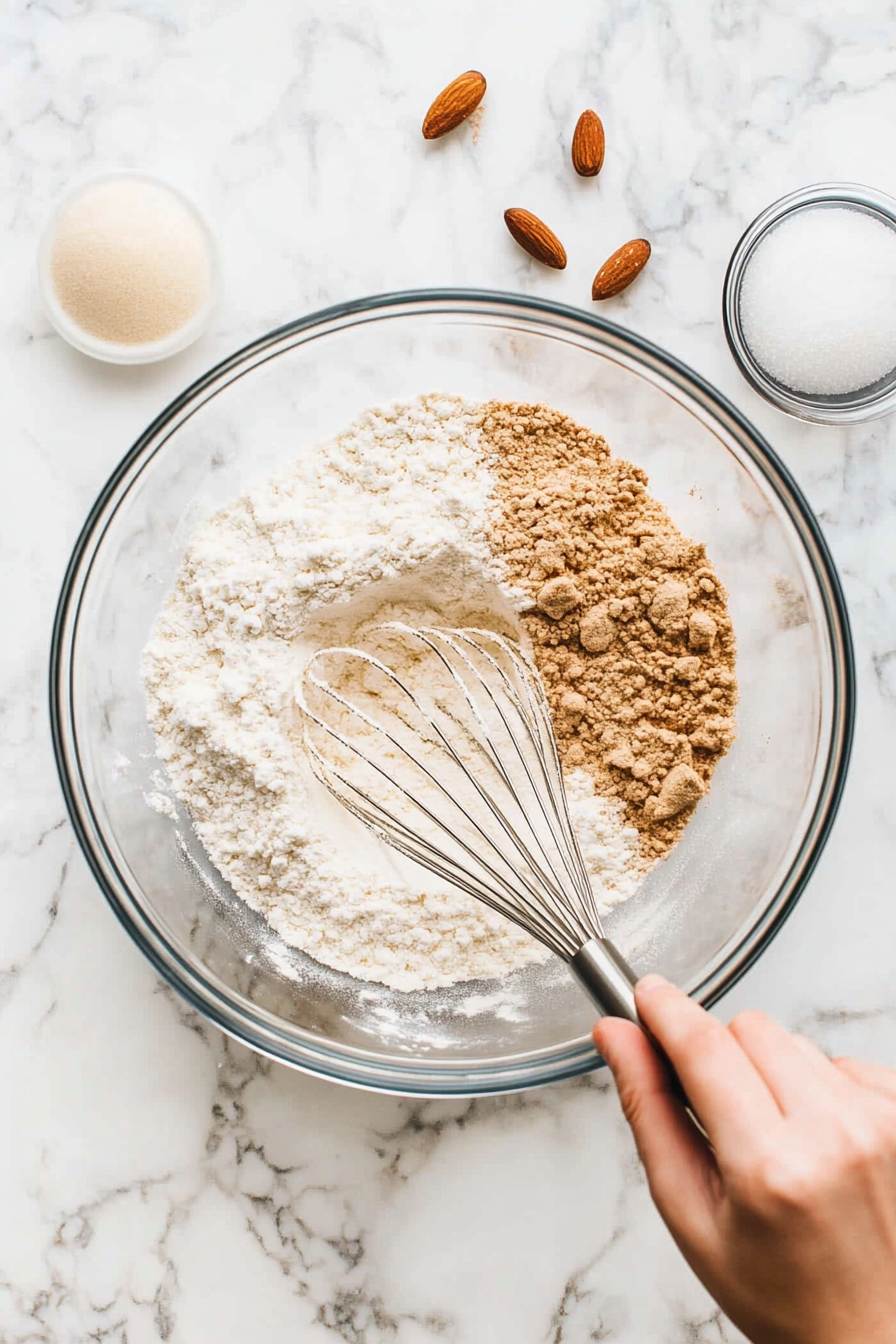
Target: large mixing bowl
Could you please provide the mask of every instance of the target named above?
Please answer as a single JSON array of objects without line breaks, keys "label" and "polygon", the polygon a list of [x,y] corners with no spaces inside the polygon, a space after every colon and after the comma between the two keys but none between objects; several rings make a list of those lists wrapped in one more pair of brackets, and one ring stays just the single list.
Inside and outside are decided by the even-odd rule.
[{"label": "large mixing bowl", "polygon": [[838,579],[817,524],[788,472],[751,426],[710,386],[663,351],[605,321],[555,304],[508,295],[441,291],[382,296],[334,308],[278,329],[220,365],[174,402],[127,453],[91,512],[64,580],[52,649],[51,704],[59,770],[73,824],[97,880],[125,927],[162,976],[220,1028],[272,1058],[339,1081],[399,1093],[475,1094],[524,1088],[584,1072],[599,1063],[588,1035],[594,1012],[559,961],[523,969],[501,982],[473,982],[438,991],[402,993],[332,971],[288,946],[236,897],[207,860],[184,815],[175,823],[146,805],[157,769],[139,672],[141,650],[191,535],[208,516],[252,482],[339,430],[365,407],[428,390],[550,404],[606,436],[616,452],[647,468],[653,490],[685,532],[703,541],[728,590],[739,647],[739,736],[676,850],[609,919],[611,933],[638,971],[661,970],[706,1005],[733,983],[763,950],[805,887],[832,825],[844,779],[853,723],[854,679],[848,623]]}]

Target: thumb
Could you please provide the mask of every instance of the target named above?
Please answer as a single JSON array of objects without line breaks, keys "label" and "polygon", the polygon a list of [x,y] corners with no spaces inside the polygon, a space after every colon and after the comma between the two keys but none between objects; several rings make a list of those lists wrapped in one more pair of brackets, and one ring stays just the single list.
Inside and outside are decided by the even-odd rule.
[{"label": "thumb", "polygon": [[698,1233],[698,1228],[684,1226],[696,1218],[703,1224],[706,1211],[706,1198],[716,1185],[717,1175],[713,1156],[674,1093],[667,1071],[642,1030],[632,1022],[606,1017],[595,1026],[593,1034],[596,1045],[614,1075],[624,1115],[629,1123],[657,1208],[675,1234],[680,1231],[691,1238]]}]

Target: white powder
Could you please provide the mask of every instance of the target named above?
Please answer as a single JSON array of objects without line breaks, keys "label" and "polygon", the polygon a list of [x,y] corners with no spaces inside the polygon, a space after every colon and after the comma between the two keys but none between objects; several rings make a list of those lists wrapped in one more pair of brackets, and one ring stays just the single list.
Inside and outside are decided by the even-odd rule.
[{"label": "white powder", "polygon": [[[149,717],[175,793],[186,805],[212,862],[242,898],[262,913],[285,940],[334,968],[407,991],[496,976],[548,955],[529,936],[470,897],[429,877],[373,839],[312,777],[301,748],[301,729],[293,703],[294,685],[310,655],[324,645],[357,640],[375,622],[478,624],[514,633],[521,596],[508,587],[485,539],[493,486],[489,463],[482,460],[475,405],[453,397],[427,396],[363,414],[346,432],[258,485],[212,518],[193,540],[143,656]],[[584,771],[570,776],[570,805],[601,900],[607,907],[631,893],[638,880],[638,836],[620,824],[621,804],[599,798]]]},{"label": "white powder", "polygon": [[120,752],[116,752],[113,758],[112,765],[112,775],[113,779],[118,779],[127,772],[131,765],[131,761],[127,756]]},{"label": "white powder", "polygon": [[644,876],[643,869],[638,867],[640,836],[635,828],[624,825],[621,819],[624,809],[621,803],[604,798],[597,794],[592,776],[583,769],[577,767],[565,775],[565,785],[570,815],[602,914],[631,896]]},{"label": "white powder", "polygon": [[150,808],[159,814],[175,821],[177,820],[177,812],[174,804],[167,794],[155,790],[144,793],[144,800]]},{"label": "white powder", "polygon": [[744,338],[758,364],[779,383],[802,393],[828,395],[852,392],[876,382],[896,368],[896,231],[863,211],[842,207],[815,207],[798,210],[773,229],[756,248],[746,268],[741,288],[740,313]]}]

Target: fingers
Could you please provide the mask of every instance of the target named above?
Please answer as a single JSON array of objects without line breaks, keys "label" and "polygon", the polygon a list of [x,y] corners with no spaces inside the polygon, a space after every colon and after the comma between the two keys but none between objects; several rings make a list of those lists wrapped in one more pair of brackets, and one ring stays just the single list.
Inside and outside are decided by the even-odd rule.
[{"label": "fingers", "polygon": [[832,1062],[828,1056],[809,1038],[799,1033],[793,1033],[791,1038],[795,1045],[806,1053],[814,1057],[820,1057],[830,1063]]},{"label": "fingers", "polygon": [[648,1176],[652,1196],[669,1225],[687,1235],[691,1242],[707,1228],[716,1174],[714,1159],[672,1091],[668,1073],[644,1033],[632,1023],[614,1018],[603,1018],[594,1029],[595,1043],[614,1074],[623,1111],[632,1129],[635,1142]]},{"label": "fingers", "polygon": [[833,1061],[833,1066],[851,1080],[896,1102],[896,1070],[881,1065],[855,1060],[849,1057],[839,1057]]},{"label": "fingers", "polygon": [[842,1105],[844,1079],[829,1059],[808,1040],[792,1035],[763,1012],[740,1013],[730,1024],[729,1031],[738,1042],[763,1079],[783,1114],[793,1114],[808,1107]]},{"label": "fingers", "polygon": [[756,1134],[781,1123],[781,1111],[760,1073],[728,1029],[659,976],[648,976],[636,986],[636,1001],[640,1016],[666,1052],[722,1164],[727,1153],[738,1154],[755,1139]]}]

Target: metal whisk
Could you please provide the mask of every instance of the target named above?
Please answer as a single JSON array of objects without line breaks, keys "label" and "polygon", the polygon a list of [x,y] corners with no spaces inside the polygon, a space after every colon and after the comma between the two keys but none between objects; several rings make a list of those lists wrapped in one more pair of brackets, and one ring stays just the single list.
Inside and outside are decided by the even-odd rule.
[{"label": "metal whisk", "polygon": [[509,918],[566,961],[601,1013],[638,1021],[633,991],[636,976],[606,935],[570,817],[546,695],[537,670],[516,644],[498,634],[478,629],[412,628],[397,622],[375,627],[363,648],[335,647],[318,652],[306,669],[296,698],[304,716],[305,745],[315,774],[346,808],[395,849]]}]

